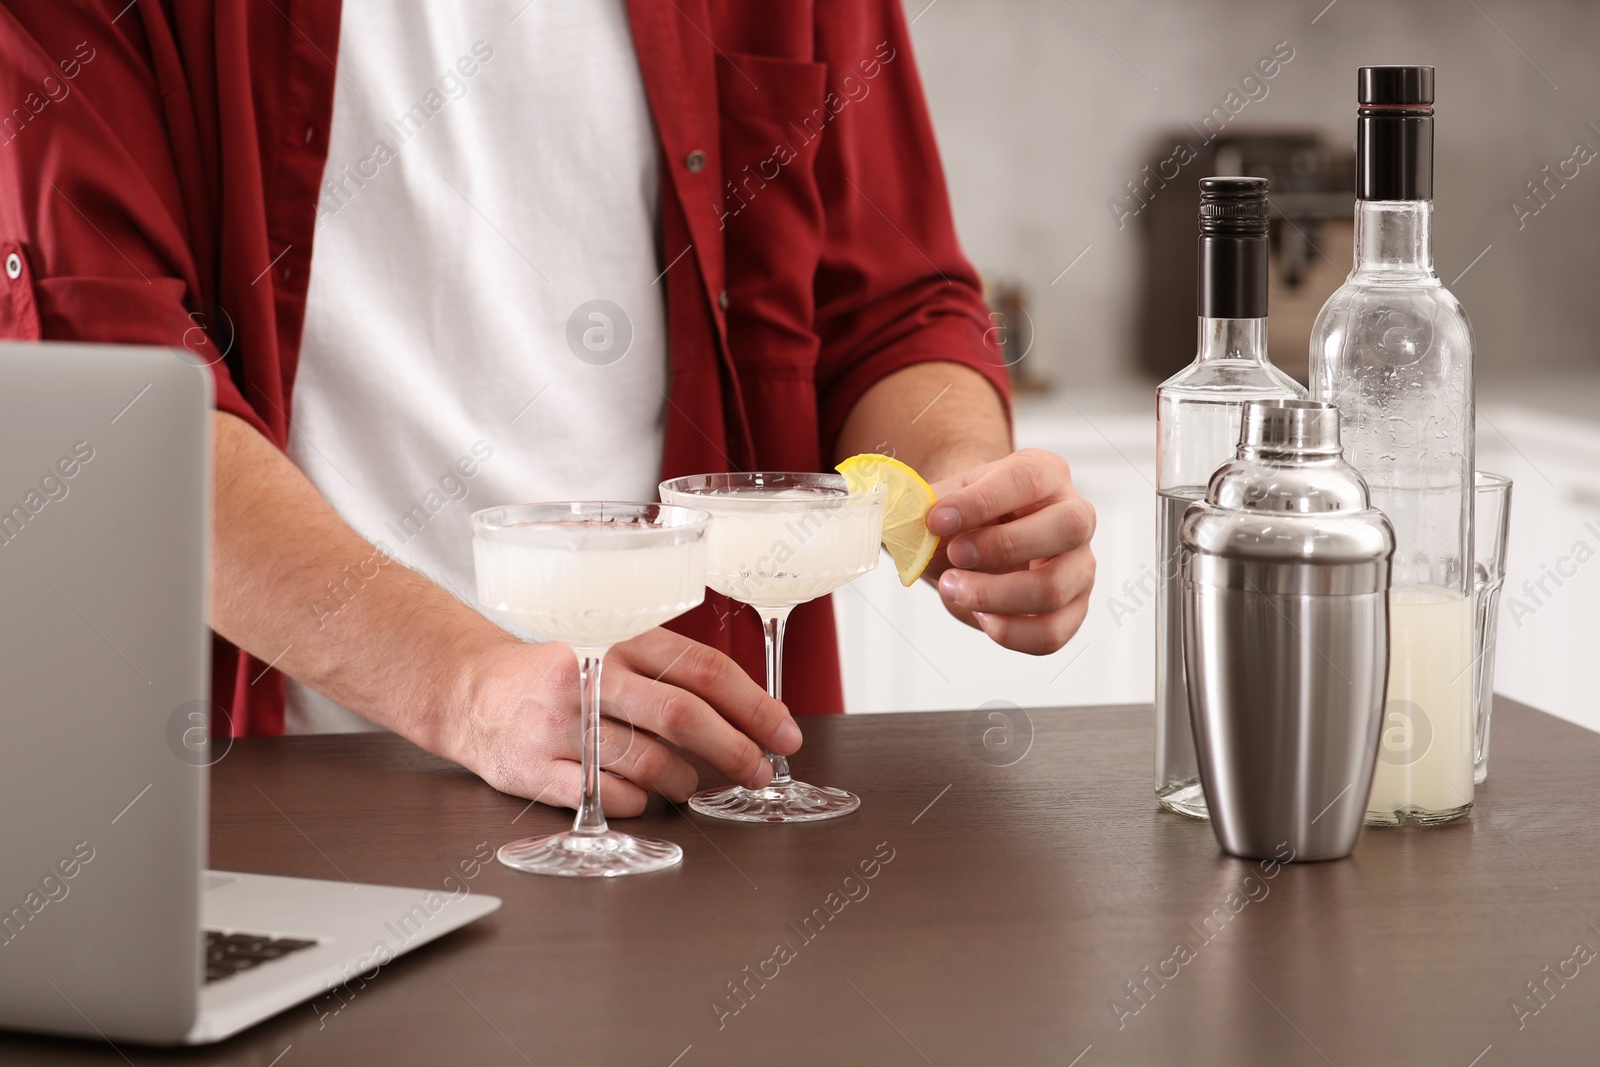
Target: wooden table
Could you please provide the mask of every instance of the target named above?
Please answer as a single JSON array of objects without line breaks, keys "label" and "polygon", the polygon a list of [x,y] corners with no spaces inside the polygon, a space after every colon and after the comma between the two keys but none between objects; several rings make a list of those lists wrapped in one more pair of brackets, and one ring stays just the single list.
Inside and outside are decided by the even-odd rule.
[{"label": "wooden table", "polygon": [[[625,826],[682,843],[686,860],[676,872],[599,883],[537,878],[489,864],[470,885],[506,900],[499,913],[385,968],[335,1015],[302,1006],[216,1048],[179,1052],[125,1048],[132,1063],[471,1065],[938,1064],[1455,1065],[1592,1064],[1600,1060],[1600,958],[1577,962],[1600,948],[1599,736],[1506,700],[1499,701],[1491,777],[1470,820],[1443,829],[1368,831],[1351,860],[1267,869],[1220,854],[1207,825],[1157,811],[1148,786],[1153,723],[1149,707],[1034,710],[1012,738],[1012,764],[983,747],[981,713],[867,715],[810,722],[796,770],[806,779],[851,787],[864,797],[860,813],[837,822],[791,827],[726,825],[662,806]],[[214,772],[212,859],[221,868],[421,886],[437,884],[486,844],[561,828],[570,816],[495,793],[469,775],[390,737],[353,735],[239,742]],[[0,1064],[124,1063],[104,1044],[0,1036]]]}]

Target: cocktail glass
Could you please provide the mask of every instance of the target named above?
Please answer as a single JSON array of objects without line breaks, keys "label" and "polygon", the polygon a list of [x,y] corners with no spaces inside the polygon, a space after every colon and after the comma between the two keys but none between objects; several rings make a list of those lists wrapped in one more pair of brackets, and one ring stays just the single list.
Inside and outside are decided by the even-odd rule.
[{"label": "cocktail glass", "polygon": [[512,842],[496,853],[503,864],[530,873],[570,876],[614,876],[659,870],[680,863],[683,851],[675,844],[610,831],[600,805],[601,664],[609,647],[664,623],[703,602],[709,517],[704,511],[652,503],[570,502],[494,507],[471,515],[477,595],[483,607],[518,630],[570,645],[580,667],[582,792],[572,831]]},{"label": "cocktail glass", "polygon": [[[871,493],[850,494],[841,475],[815,473],[755,472],[698,475],[664,481],[659,490],[665,503],[704,509],[712,515],[708,544],[707,584],[714,590],[755,609],[763,627],[768,693],[782,700],[782,651],[785,623],[794,606],[823,596],[878,565],[885,489],[880,485]],[[712,817],[745,822],[803,822],[839,817],[859,808],[859,797],[840,789],[812,785],[792,779],[785,757],[768,752],[775,776],[765,787],[753,790],[738,785],[703,791],[690,798],[691,808]]]}]

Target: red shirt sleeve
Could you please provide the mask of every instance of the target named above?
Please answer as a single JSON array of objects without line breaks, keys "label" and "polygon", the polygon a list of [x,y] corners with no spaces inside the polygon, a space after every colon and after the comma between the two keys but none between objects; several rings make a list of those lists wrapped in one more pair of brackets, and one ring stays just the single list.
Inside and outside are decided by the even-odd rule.
[{"label": "red shirt sleeve", "polygon": [[238,389],[222,356],[235,331],[226,316],[203,300],[195,246],[210,228],[210,219],[194,219],[184,206],[204,190],[198,165],[179,167],[184,154],[169,132],[166,105],[187,90],[158,59],[164,42],[151,40],[139,12],[121,3],[63,4],[56,0],[10,0],[0,11],[0,100],[16,105],[0,115],[0,255],[6,256],[5,299],[0,300],[0,337],[154,344],[188,348],[213,365],[217,406],[268,432]]},{"label": "red shirt sleeve", "polygon": [[964,364],[984,375],[1006,401],[1010,396],[1005,364],[988,331],[991,324],[976,271],[963,255],[956,235],[936,145],[899,0],[817,0],[817,58],[828,64],[828,93],[823,106],[836,114],[819,150],[815,171],[827,218],[824,247],[815,280],[816,328],[822,343],[816,375],[823,448],[831,453],[844,420],[864,392],[886,375],[917,362],[946,361]]}]

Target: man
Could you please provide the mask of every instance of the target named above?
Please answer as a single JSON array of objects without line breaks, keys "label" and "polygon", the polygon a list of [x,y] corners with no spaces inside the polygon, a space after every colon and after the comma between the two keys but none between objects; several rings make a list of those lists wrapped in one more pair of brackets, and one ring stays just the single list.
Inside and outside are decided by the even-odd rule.
[{"label": "man", "polygon": [[[461,9],[360,0],[333,2],[168,0],[8,0],[0,10],[0,100],[22,104],[0,120],[0,252],[8,266],[0,329],[6,336],[186,345],[211,363],[217,386],[213,607],[216,700],[235,732],[273,733],[293,729],[387,726],[508,792],[571,806],[579,793],[573,659],[564,648],[517,643],[466,604],[471,578],[466,518],[471,508],[538,498],[653,498],[659,477],[726,469],[825,469],[851,453],[891,450],[937,484],[929,528],[946,539],[931,574],[949,611],[1007,647],[1043,655],[1064,645],[1088,610],[1093,516],[1057,456],[1010,448],[1004,377],[973,270],[960,253],[898,1],[737,4],[700,0],[513,0]],[[682,801],[697,785],[680,747],[753,788],[770,778],[762,747],[791,754],[802,740],[788,709],[761,691],[760,634],[752,614],[714,595],[697,613],[612,650],[604,683],[608,714],[640,732],[606,757],[605,810],[634,815],[652,791]],[[786,696],[800,712],[840,711],[838,661],[829,603],[802,606],[791,619]]]}]

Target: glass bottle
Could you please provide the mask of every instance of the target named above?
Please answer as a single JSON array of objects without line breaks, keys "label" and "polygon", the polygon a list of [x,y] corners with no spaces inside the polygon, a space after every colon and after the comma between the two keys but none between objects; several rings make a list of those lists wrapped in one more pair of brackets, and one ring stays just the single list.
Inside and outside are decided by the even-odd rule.
[{"label": "glass bottle", "polygon": [[1211,177],[1200,180],[1198,312],[1198,350],[1194,362],[1157,388],[1158,565],[1155,718],[1155,792],[1160,805],[1177,813],[1203,818],[1208,814],[1200,783],[1184,677],[1178,525],[1187,506],[1203,497],[1211,474],[1236,454],[1245,402],[1252,400],[1305,398],[1306,390],[1267,359],[1268,181],[1257,177]]},{"label": "glass bottle", "polygon": [[1313,397],[1338,405],[1346,457],[1369,481],[1373,505],[1389,515],[1396,537],[1391,596],[1390,670],[1378,762],[1368,805],[1368,824],[1393,825],[1411,819],[1426,826],[1459,818],[1470,809],[1474,795],[1472,532],[1474,450],[1473,333],[1460,304],[1435,275],[1432,257],[1432,172],[1434,68],[1424,66],[1360,67],[1358,79],[1358,142],[1355,262],[1353,271],[1320,311],[1309,345]]}]

